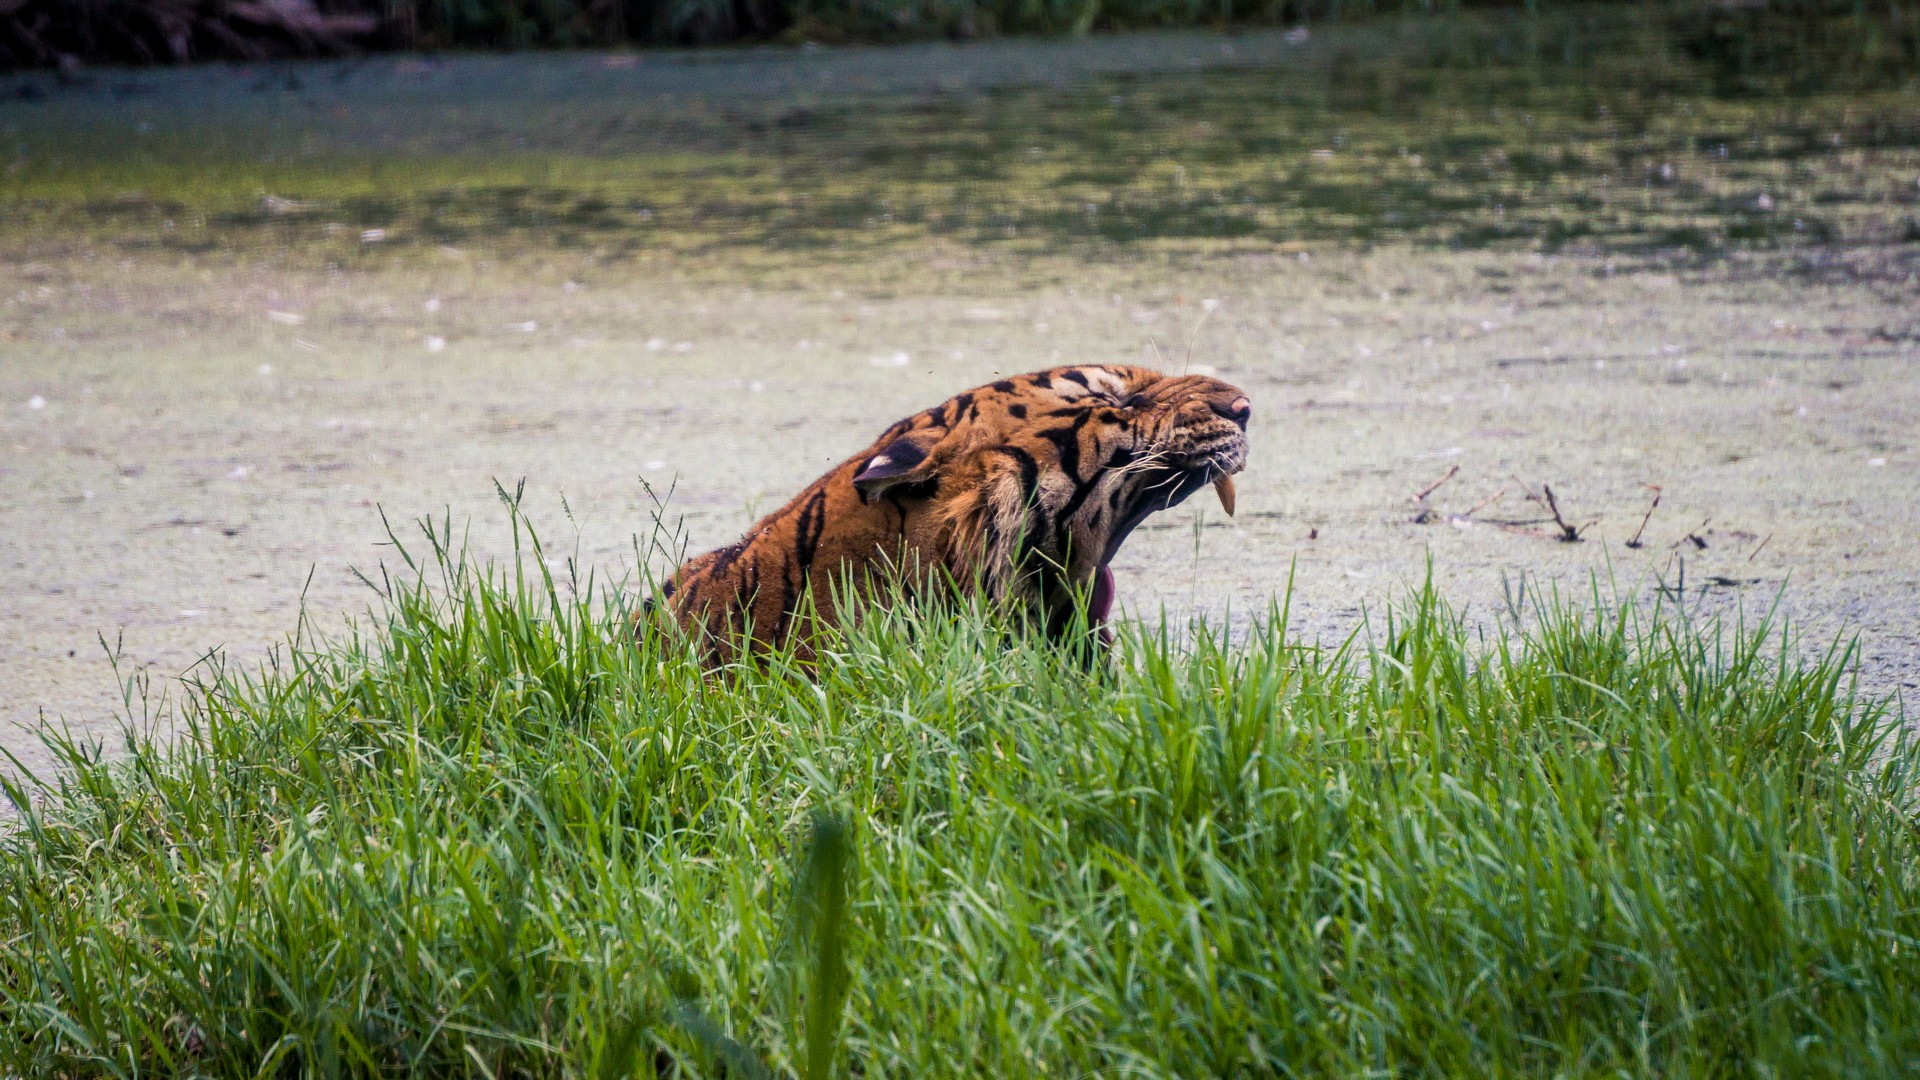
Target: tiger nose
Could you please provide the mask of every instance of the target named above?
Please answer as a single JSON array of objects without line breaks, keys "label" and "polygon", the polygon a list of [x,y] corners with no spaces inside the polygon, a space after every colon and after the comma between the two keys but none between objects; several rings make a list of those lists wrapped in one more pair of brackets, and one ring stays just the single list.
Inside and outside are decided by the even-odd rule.
[{"label": "tiger nose", "polygon": [[1248,398],[1243,395],[1237,397],[1225,407],[1210,402],[1210,408],[1218,415],[1235,423],[1244,430],[1251,414],[1251,404]]}]

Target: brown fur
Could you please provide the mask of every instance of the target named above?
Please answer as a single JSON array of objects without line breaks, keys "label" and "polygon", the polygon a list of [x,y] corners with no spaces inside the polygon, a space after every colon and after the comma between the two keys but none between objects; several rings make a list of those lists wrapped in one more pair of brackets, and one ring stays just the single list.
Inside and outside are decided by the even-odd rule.
[{"label": "brown fur", "polygon": [[[1071,622],[1074,602],[1140,518],[1244,467],[1247,447],[1243,429],[1250,408],[1242,391],[1219,380],[1120,366],[1075,366],[1024,375],[979,387],[892,425],[869,446],[820,478],[732,544],[686,561],[664,589],[672,617],[723,660],[749,626],[756,648],[787,639],[808,603],[823,622],[837,623],[833,584],[845,575],[860,589],[897,567],[941,572],[941,579],[1037,605],[1051,633]],[[1231,481],[1223,481],[1220,495],[1231,510]]]}]

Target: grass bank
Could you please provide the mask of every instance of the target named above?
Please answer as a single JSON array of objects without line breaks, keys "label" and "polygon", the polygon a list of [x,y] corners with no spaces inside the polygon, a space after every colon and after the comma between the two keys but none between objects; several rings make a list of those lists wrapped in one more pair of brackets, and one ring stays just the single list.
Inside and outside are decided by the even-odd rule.
[{"label": "grass bank", "polygon": [[1506,636],[1474,636],[1429,589],[1339,649],[1292,643],[1278,608],[1243,639],[1133,628],[1106,676],[1090,676],[968,610],[933,619],[877,618],[830,649],[810,677],[780,657],[714,678],[662,639],[631,640],[623,606],[602,588],[553,579],[531,541],[520,563],[481,569],[451,550],[443,525],[359,628],[328,639],[305,630],[263,671],[203,666],[170,743],[134,737],[119,761],[69,743],[54,777],[0,847],[0,1073],[23,1076],[1228,1075],[1898,1075],[1920,1061],[1920,846],[1912,818],[1913,747],[1888,742],[1888,711],[1849,693],[1846,649],[1801,664],[1778,631],[1693,626],[1671,612],[1547,602],[1520,613]]}]

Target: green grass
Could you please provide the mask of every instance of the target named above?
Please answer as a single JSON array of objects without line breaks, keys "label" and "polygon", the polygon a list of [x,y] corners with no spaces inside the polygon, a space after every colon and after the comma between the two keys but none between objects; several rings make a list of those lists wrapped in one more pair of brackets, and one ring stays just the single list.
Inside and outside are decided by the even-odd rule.
[{"label": "green grass", "polygon": [[449,548],[442,525],[365,622],[333,639],[303,631],[259,671],[206,664],[176,705],[182,729],[170,744],[131,736],[121,757],[56,738],[64,764],[0,844],[0,1076],[528,1076],[1911,1075],[1920,1065],[1920,841],[1913,814],[1914,747],[1890,736],[1895,715],[1851,693],[1845,648],[1802,661],[1781,630],[1690,625],[1682,614],[1607,600],[1539,604],[1502,635],[1476,636],[1428,588],[1338,649],[1297,644],[1276,609],[1233,642],[1210,630],[1130,629],[1107,672],[1088,673],[973,610],[873,616],[802,673],[787,657],[710,675],[658,634],[634,639],[614,592],[550,575],[533,540],[519,562],[483,569]]}]

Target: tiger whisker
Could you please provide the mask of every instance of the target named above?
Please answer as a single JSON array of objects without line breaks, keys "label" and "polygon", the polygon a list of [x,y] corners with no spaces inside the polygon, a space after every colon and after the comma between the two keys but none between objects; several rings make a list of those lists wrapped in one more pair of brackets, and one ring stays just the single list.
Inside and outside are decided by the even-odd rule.
[{"label": "tiger whisker", "polygon": [[1169,456],[1165,450],[1155,450],[1113,470],[1116,475],[1127,475],[1158,467],[1167,461]]},{"label": "tiger whisker", "polygon": [[1115,475],[1124,476],[1147,471],[1160,466],[1164,458],[1150,458],[1137,461],[1113,470]]}]

